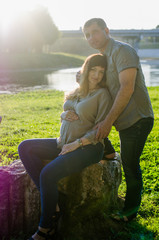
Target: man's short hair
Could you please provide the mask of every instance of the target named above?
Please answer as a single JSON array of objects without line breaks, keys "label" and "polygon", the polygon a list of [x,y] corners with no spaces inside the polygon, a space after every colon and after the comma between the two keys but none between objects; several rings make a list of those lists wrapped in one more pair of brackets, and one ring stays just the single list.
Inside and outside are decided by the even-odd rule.
[{"label": "man's short hair", "polygon": [[88,19],[90,20],[86,21],[83,27],[83,30],[86,28],[91,26],[92,24],[97,23],[98,26],[102,29],[108,28],[107,27],[107,26],[104,20],[100,18],[91,18],[93,19]]}]

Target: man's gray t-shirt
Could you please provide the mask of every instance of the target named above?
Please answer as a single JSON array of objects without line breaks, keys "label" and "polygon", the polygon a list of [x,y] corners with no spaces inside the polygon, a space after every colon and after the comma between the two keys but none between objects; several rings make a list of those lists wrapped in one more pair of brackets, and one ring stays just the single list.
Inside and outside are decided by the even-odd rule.
[{"label": "man's gray t-shirt", "polygon": [[106,80],[106,84],[111,95],[113,100],[114,101],[118,92],[120,87],[119,78],[119,73],[124,70],[130,68],[137,68],[137,73],[134,92],[127,106],[114,123],[114,125],[118,131],[125,129],[131,126],[136,122],[142,118],[154,117],[152,108],[148,92],[145,83],[144,75],[143,74],[140,63],[139,58],[135,50],[129,45],[125,43],[120,42],[110,38],[104,53],[107,57],[107,67]]}]

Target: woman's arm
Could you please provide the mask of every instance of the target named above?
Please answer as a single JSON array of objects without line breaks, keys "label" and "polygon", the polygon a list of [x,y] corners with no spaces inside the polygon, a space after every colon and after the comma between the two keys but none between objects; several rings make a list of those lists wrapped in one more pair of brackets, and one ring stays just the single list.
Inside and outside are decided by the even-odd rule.
[{"label": "woman's arm", "polygon": [[[96,118],[94,122],[94,126],[101,122],[105,119],[109,112],[112,106],[112,99],[107,89],[104,89],[100,94],[98,100],[98,110],[96,114]],[[95,144],[102,140],[96,138],[97,130],[95,127],[94,128],[87,132],[84,137],[88,139],[92,144]]]},{"label": "woman's arm", "polygon": [[[62,155],[75,150],[80,147],[83,146],[90,144],[95,144],[99,142],[96,138],[97,129],[90,129],[90,130],[86,132],[84,136],[82,138],[78,139],[71,143],[67,144],[64,145],[60,154],[61,155]],[[111,108],[112,104],[112,101],[109,93],[107,89],[104,89],[99,95],[99,96],[97,99],[98,105],[98,109],[96,113],[96,117],[94,121],[94,126],[98,123],[105,119],[106,116]],[[83,143],[81,144],[80,145],[80,140]]]},{"label": "woman's arm", "polygon": [[[61,155],[62,155],[75,150],[80,147],[83,146],[90,144],[95,144],[99,142],[100,141],[96,139],[96,136],[97,130],[93,129],[90,129],[90,130],[86,132],[84,136],[82,138],[78,139],[71,143],[67,144],[64,145],[60,154]],[[98,111],[97,111],[95,120],[94,125],[95,125],[99,122],[103,120],[104,120],[110,109],[112,105],[111,97],[110,97],[109,93],[106,89],[100,93],[98,100],[97,98],[98,104]],[[81,140],[81,144],[80,142]]]},{"label": "woman's arm", "polygon": [[79,139],[78,139],[71,143],[67,144],[66,144],[63,146],[61,151],[59,155],[63,155],[69,152],[71,152],[77,149],[78,148],[82,147],[86,145],[91,144],[91,143],[87,138],[83,137]]}]

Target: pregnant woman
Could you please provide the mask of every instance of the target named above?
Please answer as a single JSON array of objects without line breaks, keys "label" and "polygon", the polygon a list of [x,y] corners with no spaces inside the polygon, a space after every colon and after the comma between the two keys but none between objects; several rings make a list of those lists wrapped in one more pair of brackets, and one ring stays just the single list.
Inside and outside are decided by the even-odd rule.
[{"label": "pregnant woman", "polygon": [[[104,55],[100,54],[93,54],[86,59],[81,70],[81,80],[79,84],[79,87],[67,96],[64,103],[64,112],[72,110],[78,115],[77,119],[73,121],[68,121],[63,116],[66,114],[62,114],[62,120],[60,131],[60,137],[57,139],[54,138],[50,139],[31,139],[23,141],[18,148],[20,157],[27,171],[39,190],[41,198],[41,216],[37,232],[31,237],[28,239],[35,240],[56,239],[57,228],[57,224],[60,214],[60,210],[58,206],[58,191],[57,184],[60,179],[69,175],[80,171],[90,165],[98,162],[102,159],[104,146],[104,140],[98,141],[96,139],[96,130],[93,129],[96,124],[104,120],[110,109],[112,104],[111,98],[105,84],[106,60]],[[45,167],[44,165],[44,160],[51,160]]]}]

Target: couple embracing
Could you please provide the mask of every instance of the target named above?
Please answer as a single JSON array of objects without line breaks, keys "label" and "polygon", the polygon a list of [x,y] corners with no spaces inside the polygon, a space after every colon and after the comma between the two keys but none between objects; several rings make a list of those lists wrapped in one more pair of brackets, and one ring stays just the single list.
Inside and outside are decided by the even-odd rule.
[{"label": "couple embracing", "polygon": [[[141,202],[142,182],[142,176],[140,166],[140,157],[147,138],[153,126],[154,116],[139,59],[134,49],[127,44],[116,41],[109,34],[109,30],[103,19],[98,18],[94,18],[87,21],[84,25],[83,32],[88,42],[93,49],[98,49],[100,53],[89,56],[85,61],[78,76],[79,83],[79,87],[67,96],[64,103],[64,112],[60,115],[62,120],[59,139],[32,139],[23,141],[19,146],[19,155],[27,171],[33,180],[40,192],[41,198],[41,216],[37,232],[30,239],[36,240],[55,239],[57,223],[61,214],[58,205],[58,196],[57,183],[60,179],[73,173],[78,172],[91,164],[99,162],[103,157],[110,158],[115,157],[115,151],[108,138],[107,138],[113,125],[119,133],[121,150],[121,158],[127,186],[124,207],[122,211],[112,214],[111,217],[119,221],[129,221],[136,217]],[[50,159],[50,163],[43,167],[43,160]]]}]

